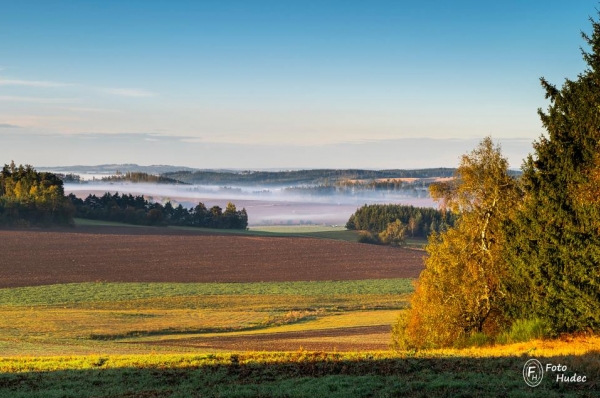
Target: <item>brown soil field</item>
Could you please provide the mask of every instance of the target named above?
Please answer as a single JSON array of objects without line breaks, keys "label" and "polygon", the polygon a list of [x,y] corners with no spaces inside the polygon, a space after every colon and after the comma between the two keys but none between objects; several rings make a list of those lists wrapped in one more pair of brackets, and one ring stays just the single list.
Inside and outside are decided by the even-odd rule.
[{"label": "brown soil field", "polygon": [[386,350],[389,346],[391,327],[387,325],[379,325],[375,326],[353,327],[263,334],[249,334],[233,336],[222,336],[159,340],[150,342],[146,341],[142,344],[159,345],[174,347],[181,347],[224,350],[231,351],[296,351],[301,348],[311,351],[351,351]]},{"label": "brown soil field", "polygon": [[160,228],[124,227],[82,227],[56,230],[1,230],[0,287],[12,287],[81,282],[229,282],[351,280],[389,278],[416,278],[422,269],[424,252],[413,250],[323,239],[288,237],[263,237],[210,234]]}]

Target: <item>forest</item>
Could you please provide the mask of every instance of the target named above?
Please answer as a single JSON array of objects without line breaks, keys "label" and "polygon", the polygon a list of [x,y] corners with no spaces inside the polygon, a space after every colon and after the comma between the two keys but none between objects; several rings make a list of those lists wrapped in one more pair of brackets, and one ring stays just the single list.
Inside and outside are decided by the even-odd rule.
[{"label": "forest", "polygon": [[38,172],[29,165],[17,167],[13,161],[10,165],[5,165],[0,173],[0,225],[22,227],[58,225],[71,225],[74,209],[70,202],[65,198],[62,180],[52,173]]},{"label": "forest", "polygon": [[[143,196],[137,196],[106,193],[102,196],[90,195],[84,200],[72,194],[64,196],[63,179],[73,180],[73,175],[60,176],[46,172],[37,172],[31,165],[17,166],[12,161],[10,165],[5,165],[0,173],[0,226],[25,227],[64,225],[73,226],[73,217],[129,223],[130,224],[164,226],[170,225],[227,229],[247,229],[248,217],[246,209],[238,210],[233,203],[228,203],[225,210],[216,205],[208,209],[202,202],[193,208],[187,209],[180,205],[175,207],[169,202],[164,204],[148,202]],[[128,178],[145,178],[144,173],[128,173]]]},{"label": "forest", "polygon": [[221,207],[215,206],[208,208],[201,202],[193,208],[187,209],[180,204],[175,207],[169,201],[164,204],[148,202],[143,196],[134,196],[130,194],[106,193],[100,197],[91,194],[83,200],[70,193],[68,198],[75,209],[75,217],[88,219],[112,221],[138,225],[146,225],[165,226],[169,225],[226,229],[246,229],[248,224],[248,216],[245,209],[238,211],[235,205],[230,202],[224,211]]},{"label": "forest", "polygon": [[283,194],[296,194],[317,197],[321,196],[340,195],[355,197],[363,197],[384,196],[388,194],[402,195],[407,197],[420,198],[428,197],[428,187],[432,184],[434,179],[417,179],[414,181],[402,181],[395,179],[387,179],[383,180],[367,180],[361,181],[347,180],[337,181],[333,183],[314,185],[306,185],[287,187],[283,189]]},{"label": "forest", "polygon": [[169,172],[162,174],[162,176],[193,184],[210,185],[232,184],[245,185],[282,185],[286,184],[301,185],[330,185],[337,181],[357,179],[412,178],[451,177],[456,169],[446,168],[434,168],[430,169],[402,170],[361,170],[325,169],[278,171],[248,171],[238,172],[216,171],[189,171]]},{"label": "forest", "polygon": [[187,183],[171,178],[159,175],[150,174],[142,172],[127,172],[123,173],[117,170],[115,174],[110,176],[102,177],[101,180],[103,182],[123,182],[142,183],[165,184],[177,184],[188,185]]},{"label": "forest", "polygon": [[374,234],[378,234],[386,230],[388,225],[398,220],[406,227],[406,232],[408,236],[413,237],[427,238],[432,232],[442,232],[455,225],[456,214],[449,212],[445,212],[432,208],[423,208],[406,205],[389,204],[385,205],[378,204],[370,205],[365,204],[360,208],[351,216],[346,224],[346,228],[350,230],[357,230],[368,231]]}]

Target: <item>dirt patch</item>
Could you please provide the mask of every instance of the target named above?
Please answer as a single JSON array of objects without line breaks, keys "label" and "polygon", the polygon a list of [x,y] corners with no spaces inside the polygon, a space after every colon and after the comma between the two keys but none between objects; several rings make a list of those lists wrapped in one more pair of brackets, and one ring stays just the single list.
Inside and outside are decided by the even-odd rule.
[{"label": "dirt patch", "polygon": [[311,351],[350,351],[383,350],[388,349],[390,339],[391,327],[386,325],[379,325],[375,326],[354,327],[264,334],[252,334],[236,336],[223,336],[165,340],[149,342],[144,342],[144,344],[178,347],[190,347],[210,349],[218,349],[236,351],[296,351],[301,348]]},{"label": "dirt patch", "polygon": [[211,234],[199,234],[195,232],[155,228],[109,227],[80,227],[70,230],[0,230],[2,254],[0,258],[0,288],[65,283],[102,281],[111,282],[249,282],[272,281],[349,280],[391,278],[417,278],[423,267],[423,252],[414,250],[321,239],[290,237],[259,237]]}]

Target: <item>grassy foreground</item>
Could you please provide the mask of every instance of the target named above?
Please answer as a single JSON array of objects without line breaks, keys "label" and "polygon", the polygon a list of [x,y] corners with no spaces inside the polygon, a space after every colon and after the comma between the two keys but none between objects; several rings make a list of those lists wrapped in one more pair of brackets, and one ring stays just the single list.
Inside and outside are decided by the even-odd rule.
[{"label": "grassy foreground", "polygon": [[[379,337],[389,341],[389,332],[306,339],[350,345],[352,352],[308,352],[295,346],[287,352],[248,352],[223,345],[235,338],[241,341],[264,336],[272,343],[286,334],[390,325],[405,305],[412,288],[412,281],[407,279],[384,280],[263,283],[88,283],[0,289],[0,397],[323,397],[541,396],[546,397],[598,396],[600,377],[600,337],[582,337],[550,341],[533,341],[502,346],[410,352],[372,351],[354,352],[361,342]],[[567,365],[566,375],[586,375],[587,383],[556,383],[556,373],[548,373],[539,387],[527,387],[522,378],[523,365],[528,358],[537,358],[543,363]]]},{"label": "grassy foreground", "polygon": [[[276,340],[284,333],[307,333],[332,329],[355,328],[391,325],[405,306],[413,287],[410,279],[299,282],[237,283],[81,283],[0,289],[0,356],[17,355],[47,356],[52,355],[126,354],[206,352],[232,351],[232,344],[243,343],[249,334],[263,336],[272,334]],[[322,343],[331,347],[351,344],[372,335],[356,336],[355,331],[353,337],[323,338]],[[290,350],[299,349],[310,336],[304,335],[289,343]],[[387,347],[389,336],[378,335],[378,347]],[[235,350],[255,349],[247,346]],[[313,334],[312,341],[319,341]]]},{"label": "grassy foreground", "polygon": [[[333,353],[311,352],[184,355],[79,356],[34,358],[30,357],[0,358],[0,396],[25,397],[302,397],[489,396],[525,397],[530,396],[557,397],[596,396],[600,385],[600,337],[583,337],[570,341],[536,341],[508,346],[458,350],[436,350],[412,353],[376,352],[352,353]],[[553,372],[548,372],[539,387],[532,388],[523,383],[522,372],[524,362],[532,356],[544,363],[567,365],[569,375],[575,373],[587,376],[587,383],[557,383]]]}]

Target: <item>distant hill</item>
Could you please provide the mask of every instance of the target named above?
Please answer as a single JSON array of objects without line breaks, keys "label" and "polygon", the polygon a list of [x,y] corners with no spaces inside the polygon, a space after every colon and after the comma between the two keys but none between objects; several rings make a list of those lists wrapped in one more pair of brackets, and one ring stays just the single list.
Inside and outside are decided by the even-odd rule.
[{"label": "distant hill", "polygon": [[266,171],[252,171],[230,172],[208,171],[204,170],[198,171],[183,171],[163,173],[162,176],[193,184],[216,185],[226,184],[245,185],[287,185],[330,184],[345,180],[362,180],[396,178],[417,178],[452,177],[456,169],[450,168],[435,168],[431,169],[401,170],[379,170],[347,169],[343,170],[331,169],[296,170],[274,172]]},{"label": "distant hill", "polygon": [[135,172],[154,174],[161,174],[169,172],[184,171],[197,171],[199,169],[182,166],[160,165],[155,165],[143,166],[135,164],[104,164],[100,165],[89,166],[77,165],[69,166],[47,167],[38,167],[37,169],[41,171],[50,171],[63,173],[84,174],[116,174],[118,170],[119,173]]},{"label": "distant hill", "polygon": [[[270,171],[260,170],[210,169],[199,169],[182,166],[160,165],[141,166],[136,164],[104,164],[93,166],[86,166],[38,167],[39,170],[49,171],[61,173],[88,174],[124,175],[128,173],[142,173],[160,176],[166,178],[163,182],[196,184],[205,185],[239,185],[243,186],[264,185],[283,185],[287,186],[308,185],[331,185],[345,181],[362,181],[405,178],[419,179],[445,178],[454,176],[455,168],[400,169],[380,170],[354,169],[309,169]],[[512,175],[517,176],[521,175],[521,170],[511,170]]]},{"label": "distant hill", "polygon": [[174,179],[160,175],[157,175],[140,172],[128,172],[124,173],[118,173],[120,174],[103,177],[101,179],[102,182],[124,182],[141,183],[164,184],[183,184],[187,185],[187,183]]}]

